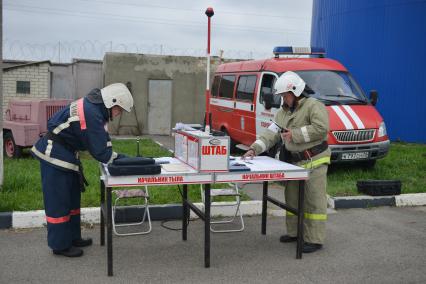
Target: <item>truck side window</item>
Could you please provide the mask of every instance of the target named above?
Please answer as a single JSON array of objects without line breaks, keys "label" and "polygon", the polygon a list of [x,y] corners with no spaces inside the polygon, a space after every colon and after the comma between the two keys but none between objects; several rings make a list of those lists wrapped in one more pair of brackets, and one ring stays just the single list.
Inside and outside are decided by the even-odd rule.
[{"label": "truck side window", "polygon": [[237,90],[237,99],[240,100],[244,100],[253,101],[255,87],[256,85],[257,76],[255,75],[243,75],[239,77],[239,78]]},{"label": "truck side window", "polygon": [[[260,90],[259,103],[265,105],[263,97],[264,94],[272,94],[273,92],[273,88],[275,81],[277,77],[271,74],[264,74],[262,78],[261,88]],[[279,108],[281,104],[281,96],[277,95],[273,95],[272,109],[273,108]]]},{"label": "truck side window", "polygon": [[233,98],[233,94],[235,79],[235,75],[225,75],[227,76],[223,76],[221,82],[220,81],[219,93],[219,97],[232,99]]},{"label": "truck side window", "polygon": [[221,77],[222,76],[215,76],[214,79],[212,86],[211,92],[211,96],[213,97],[217,97],[218,95],[218,91],[220,83]]}]

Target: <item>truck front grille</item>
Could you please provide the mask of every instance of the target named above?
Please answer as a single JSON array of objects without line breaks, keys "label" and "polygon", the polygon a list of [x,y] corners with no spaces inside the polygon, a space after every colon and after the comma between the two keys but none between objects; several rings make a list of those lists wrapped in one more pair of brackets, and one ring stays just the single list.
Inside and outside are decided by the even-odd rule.
[{"label": "truck front grille", "polygon": [[373,140],[375,135],[375,129],[366,129],[364,130],[357,130],[337,131],[332,131],[333,136],[335,137],[338,142],[368,142]]}]

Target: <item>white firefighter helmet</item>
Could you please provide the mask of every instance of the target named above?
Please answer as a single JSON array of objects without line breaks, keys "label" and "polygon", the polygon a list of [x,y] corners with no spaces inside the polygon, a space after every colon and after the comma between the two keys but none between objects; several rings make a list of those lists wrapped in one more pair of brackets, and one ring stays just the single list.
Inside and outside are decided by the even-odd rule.
[{"label": "white firefighter helmet", "polygon": [[306,84],[302,78],[297,74],[291,71],[288,71],[284,73],[276,80],[274,87],[275,94],[280,94],[288,92],[292,92],[296,97],[300,96],[304,90]]},{"label": "white firefighter helmet", "polygon": [[101,89],[101,93],[103,101],[105,106],[109,109],[117,105],[124,109],[125,111],[130,112],[133,105],[133,99],[131,94],[128,88],[122,83],[113,83]]}]

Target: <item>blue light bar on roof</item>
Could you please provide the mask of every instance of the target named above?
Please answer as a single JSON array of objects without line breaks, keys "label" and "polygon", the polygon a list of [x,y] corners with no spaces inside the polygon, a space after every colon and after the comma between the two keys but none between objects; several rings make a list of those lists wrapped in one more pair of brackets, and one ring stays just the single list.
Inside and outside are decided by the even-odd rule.
[{"label": "blue light bar on roof", "polygon": [[325,52],[324,48],[314,47],[300,47],[282,46],[278,46],[273,49],[274,56],[278,56],[282,54],[295,55],[311,55],[315,54],[319,55],[323,55],[326,53]]}]

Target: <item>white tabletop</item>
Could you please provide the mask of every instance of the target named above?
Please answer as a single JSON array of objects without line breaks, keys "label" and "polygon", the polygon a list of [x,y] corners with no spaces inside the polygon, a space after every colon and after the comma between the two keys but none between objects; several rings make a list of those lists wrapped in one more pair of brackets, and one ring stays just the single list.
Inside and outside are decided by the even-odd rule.
[{"label": "white tabletop", "polygon": [[160,185],[183,184],[200,184],[213,183],[214,177],[212,173],[200,173],[191,167],[175,158],[167,157],[160,158],[155,158],[156,162],[169,162],[165,165],[176,165],[184,171],[166,171],[163,167],[161,170],[161,174],[151,175],[142,175],[120,176],[111,176],[108,171],[108,168],[106,164],[101,164],[101,179],[103,179],[107,187],[124,187],[150,185]]},{"label": "white tabletop", "polygon": [[[175,158],[168,157],[158,158],[154,159],[158,162],[168,162],[164,168],[162,166],[161,174],[153,175],[112,176],[108,173],[108,168],[106,164],[101,164],[101,179],[105,182],[105,186],[110,187],[125,187],[151,185],[191,184],[221,183],[230,182],[255,182],[268,181],[291,180],[306,180],[309,176],[309,170],[286,163],[277,160],[266,156],[259,156],[252,159],[243,160],[237,157],[234,162],[245,165],[250,168],[250,171],[234,172],[223,172],[211,173],[199,172],[191,167]],[[166,171],[167,167],[170,171]]]},{"label": "white tabletop", "polygon": [[306,180],[309,176],[309,170],[283,162],[267,156],[257,156],[252,159],[241,160],[241,158],[237,158],[233,161],[246,166],[250,168],[250,171],[215,173],[215,183],[228,182],[253,182],[268,181],[291,180]]}]

